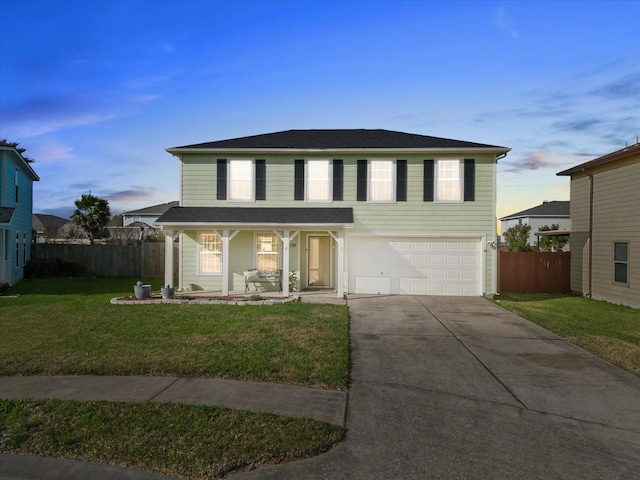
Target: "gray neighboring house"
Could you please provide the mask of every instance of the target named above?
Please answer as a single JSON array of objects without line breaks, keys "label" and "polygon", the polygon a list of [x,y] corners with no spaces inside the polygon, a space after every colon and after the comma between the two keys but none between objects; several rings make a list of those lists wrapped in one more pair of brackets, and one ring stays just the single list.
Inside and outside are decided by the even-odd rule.
[{"label": "gray neighboring house", "polygon": [[165,203],[126,212],[123,215],[123,226],[127,227],[136,222],[142,222],[152,227],[156,227],[155,223],[158,218],[162,215],[170,208],[179,205],[179,201],[174,201]]},{"label": "gray neighboring house", "polygon": [[535,234],[539,228],[546,225],[550,227],[553,224],[558,224],[561,231],[569,230],[571,224],[570,217],[570,201],[545,201],[540,205],[500,218],[502,236],[510,228],[517,225],[531,225],[531,230],[529,236],[529,245],[536,246],[538,239]]},{"label": "gray neighboring house", "polygon": [[45,214],[32,214],[32,228],[35,233],[37,241],[43,241],[47,238],[54,238],[58,237],[60,228],[64,225],[70,222],[70,220],[58,216]]}]

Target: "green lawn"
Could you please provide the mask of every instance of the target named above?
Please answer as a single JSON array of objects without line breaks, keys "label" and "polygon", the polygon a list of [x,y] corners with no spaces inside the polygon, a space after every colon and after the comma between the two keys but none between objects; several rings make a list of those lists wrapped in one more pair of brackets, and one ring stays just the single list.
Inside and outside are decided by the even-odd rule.
[{"label": "green lawn", "polygon": [[131,294],[135,279],[78,279],[67,279],[23,281],[14,288],[22,297],[0,299],[0,325],[3,337],[0,347],[0,375],[67,374],[156,375],[230,378],[276,382],[344,390],[347,386],[348,364],[348,314],[345,306],[293,303],[256,306],[211,305],[111,305],[108,301],[115,296]]},{"label": "green lawn", "polygon": [[494,298],[496,303],[541,326],[606,360],[640,377],[640,311],[627,307],[573,295],[547,294],[504,293]]},{"label": "green lawn", "polygon": [[[345,306],[293,303],[257,306],[199,305],[110,305],[110,298],[131,294],[136,279],[76,278],[24,281],[15,286],[18,298],[0,298],[0,375],[66,374],[159,375],[229,378],[277,382],[343,390],[347,388],[348,362],[348,314]],[[302,458],[328,450],[345,435],[342,428],[321,422],[211,407],[163,404],[131,404],[111,402],[12,401],[0,401],[0,450],[112,463],[198,479],[217,477],[244,468]],[[153,285],[155,280],[141,279]]]}]

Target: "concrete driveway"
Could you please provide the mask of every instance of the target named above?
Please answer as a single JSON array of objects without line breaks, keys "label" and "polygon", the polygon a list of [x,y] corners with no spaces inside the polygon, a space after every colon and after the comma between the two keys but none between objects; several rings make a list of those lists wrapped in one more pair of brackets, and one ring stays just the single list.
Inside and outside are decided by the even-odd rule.
[{"label": "concrete driveway", "polygon": [[352,365],[346,440],[326,454],[314,458],[234,475],[233,479],[487,479],[640,479],[640,380],[557,337],[543,329],[480,298],[384,296],[368,297],[350,297]]}]

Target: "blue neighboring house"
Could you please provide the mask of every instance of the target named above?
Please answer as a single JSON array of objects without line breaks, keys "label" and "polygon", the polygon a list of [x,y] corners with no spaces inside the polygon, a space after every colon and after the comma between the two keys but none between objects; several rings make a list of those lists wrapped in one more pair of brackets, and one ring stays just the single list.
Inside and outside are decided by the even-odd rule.
[{"label": "blue neighboring house", "polygon": [[33,182],[40,180],[28,161],[16,147],[0,141],[0,283],[5,282],[12,284],[23,278],[25,265],[31,256],[33,196]]}]

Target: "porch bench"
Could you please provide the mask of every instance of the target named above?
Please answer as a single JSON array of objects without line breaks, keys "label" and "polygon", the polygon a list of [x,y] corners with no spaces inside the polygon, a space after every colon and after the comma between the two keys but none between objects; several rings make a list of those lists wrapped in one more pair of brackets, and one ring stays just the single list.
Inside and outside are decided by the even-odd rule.
[{"label": "porch bench", "polygon": [[277,282],[279,287],[279,291],[282,292],[282,270],[270,271],[264,271],[256,269],[252,269],[244,271],[245,289],[245,293],[249,292],[248,291],[248,287],[249,283],[254,283],[254,288],[257,292],[256,282]]}]

